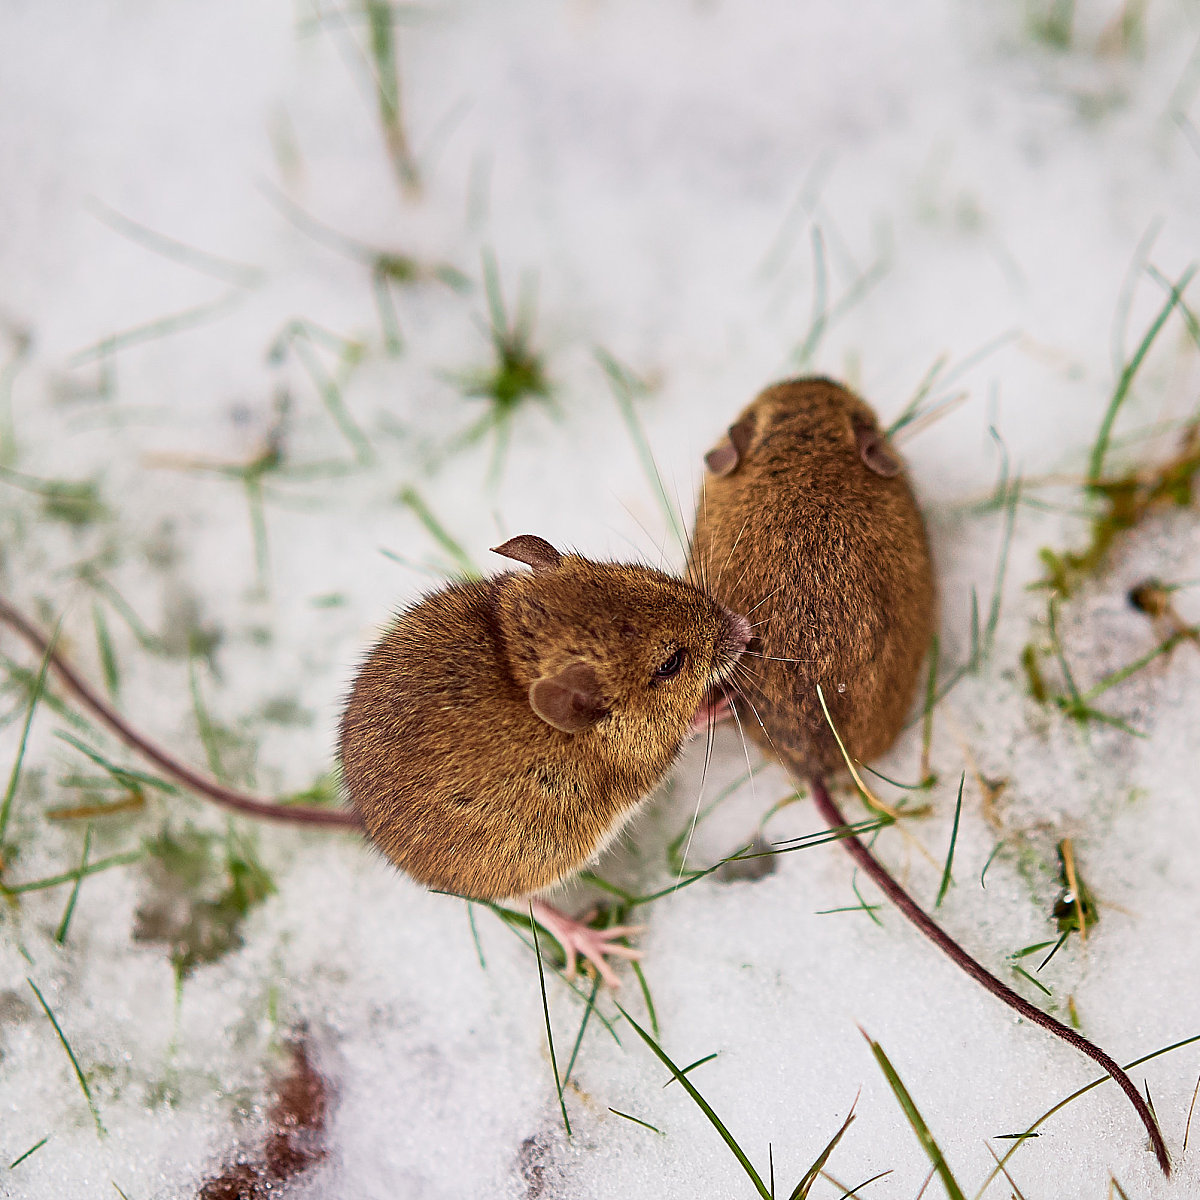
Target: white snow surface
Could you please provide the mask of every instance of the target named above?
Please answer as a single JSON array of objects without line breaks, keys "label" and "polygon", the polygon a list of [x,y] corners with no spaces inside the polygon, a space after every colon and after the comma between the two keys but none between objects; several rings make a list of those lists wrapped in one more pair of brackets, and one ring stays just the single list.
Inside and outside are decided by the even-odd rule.
[{"label": "white snow surface", "polygon": [[[145,732],[204,766],[185,658],[152,654],[78,568],[88,561],[154,632],[197,620],[224,635],[195,678],[212,719],[252,740],[254,788],[270,796],[307,788],[330,767],[339,706],[356,664],[389,615],[446,576],[445,553],[397,494],[411,486],[478,565],[500,538],[530,531],[590,555],[680,565],[683,558],[593,352],[601,346],[651,385],[634,403],[668,490],[687,520],[706,449],[760,386],[799,369],[847,378],[891,421],[940,361],[932,395],[966,401],[901,443],[930,525],[941,580],[943,677],[970,654],[972,590],[987,623],[1005,515],[984,510],[1005,453],[1041,506],[1020,505],[990,658],[936,707],[930,816],[884,832],[877,850],[928,906],[946,861],[960,773],[967,772],[944,926],[994,970],[1126,1062],[1200,1033],[1199,653],[1187,642],[1095,701],[1146,736],[1077,721],[1030,699],[1020,653],[1048,636],[1038,548],[1083,546],[1086,457],[1123,368],[1200,246],[1200,9],[1190,0],[1080,4],[1065,48],[1033,32],[1053,3],[526,0],[394,6],[404,121],[423,176],[419,196],[402,192],[384,149],[363,11],[354,5],[8,1],[0,16],[0,387],[8,469],[37,480],[97,480],[107,516],[77,528],[53,519],[11,473],[3,478],[3,593],[47,625],[63,613],[62,645],[100,682],[93,604],[104,612],[121,672],[119,707]],[[752,1196],[755,1188],[704,1115],[603,995],[585,1033],[559,1115],[534,954],[492,913],[476,911],[482,967],[463,902],[421,890],[352,837],[237,821],[278,887],[244,922],[243,945],[176,982],[166,949],[131,937],[149,882],[144,862],[85,878],[64,945],[54,939],[71,886],[29,892],[0,908],[0,1194],[24,1197],[187,1197],[262,1138],[280,1039],[303,1028],[333,1096],[325,1162],[284,1187],[286,1196],[371,1198]],[[717,1054],[689,1077],[780,1196],[790,1191],[856,1103],[856,1117],[811,1195],[833,1199],[880,1172],[862,1197],[918,1196],[931,1166],[859,1030],[884,1047],[968,1196],[979,1192],[1007,1140],[1099,1073],[1092,1064],[988,997],[886,906],[874,924],[856,905],[850,859],[826,845],[786,856],[759,882],[705,880],[636,912],[662,1047],[680,1066]],[[1176,1163],[1163,1180],[1133,1110],[1110,1082],[1053,1115],[983,1194],[1056,1200],[1200,1196],[1200,1117],[1183,1143],[1200,1062],[1200,1042],[1139,1066]],[[1200,531],[1186,506],[1150,517],[1060,611],[1060,636],[1082,689],[1153,648],[1158,635],[1125,594],[1149,575],[1181,584],[1200,578]],[[557,412],[533,400],[517,410],[498,481],[489,481],[490,440],[455,447],[486,402],[462,397],[460,375],[488,365],[482,255],[493,253],[511,315],[525,285]],[[47,809],[80,802],[63,777],[91,770],[45,705],[37,710],[11,817],[5,885],[71,871],[82,851],[84,821],[48,820]],[[669,885],[668,844],[747,762],[734,730],[719,732],[704,783],[699,743],[598,869],[638,892]],[[1163,428],[1196,410],[1200,354],[1177,310],[1140,365],[1117,434]],[[1049,997],[1013,974],[1012,953],[1055,936],[1056,842],[1068,836],[1102,919],[1040,973]],[[339,461],[354,469],[266,479],[266,580],[259,580],[244,488],[186,463],[246,463],[261,453],[287,393],[286,466]],[[696,827],[688,862],[701,867],[743,846],[790,784],[769,766]],[[165,825],[227,831],[225,816],[197,800],[152,794],[143,813],[94,820],[92,859],[135,849]],[[392,289],[404,348],[389,354],[367,259],[337,237],[463,271],[468,292],[430,280]],[[350,363],[317,336],[310,350],[367,440],[371,461],[359,465],[297,351],[269,352],[294,319],[362,345]],[[585,1006],[552,972],[546,978],[558,1069],[571,1054]],[[1114,466],[1161,462],[1175,433],[1117,443]],[[909,781],[922,769],[919,721],[879,768]],[[27,978],[42,991],[89,1082],[104,1136]],[[17,757],[25,692],[8,690],[0,776]],[[773,840],[820,828],[802,802],[769,818]],[[647,1026],[642,990],[626,969],[620,1000]],[[822,307],[830,319],[810,359],[795,356]],[[265,703],[298,705],[298,723],[264,721]],[[1184,620],[1200,619],[1195,590],[1173,593]],[[38,661],[7,632],[0,648],[28,668]],[[579,912],[600,895],[577,886],[559,899]],[[110,739],[88,736],[117,762],[140,765]],[[1008,783],[989,809],[979,776]],[[200,310],[177,330],[153,323]]]}]

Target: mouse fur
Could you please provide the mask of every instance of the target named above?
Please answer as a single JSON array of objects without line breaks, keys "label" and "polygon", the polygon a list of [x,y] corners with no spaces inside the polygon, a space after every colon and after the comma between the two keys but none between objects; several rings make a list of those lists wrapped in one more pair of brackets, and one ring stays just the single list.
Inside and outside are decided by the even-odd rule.
[{"label": "mouse fur", "polygon": [[936,605],[932,563],[925,528],[901,460],[885,438],[870,407],[848,389],[826,378],[790,380],[765,389],[741,414],[709,454],[688,569],[723,604],[750,617],[757,638],[735,672],[736,697],[731,696],[743,730],[767,752],[782,759],[801,778],[842,768],[842,758],[815,691],[820,683],[838,731],[852,757],[869,762],[894,742],[914,697],[920,666],[935,627]]},{"label": "mouse fur", "polygon": [[455,583],[432,593],[398,616],[362,665],[346,703],[340,737],[342,775],[350,801],[375,844],[395,864],[431,888],[483,900],[528,896],[561,881],[598,854],[675,760],[710,687],[729,674],[750,636],[749,624],[691,585],[643,565],[599,563],[558,551],[538,537],[523,535],[497,549],[534,569]]}]

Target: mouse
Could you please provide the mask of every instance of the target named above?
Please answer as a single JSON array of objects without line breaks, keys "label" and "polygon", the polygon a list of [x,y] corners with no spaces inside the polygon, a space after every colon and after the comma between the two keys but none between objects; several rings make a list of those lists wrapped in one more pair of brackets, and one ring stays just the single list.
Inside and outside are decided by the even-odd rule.
[{"label": "mouse", "polygon": [[389,861],[426,887],[475,900],[523,902],[564,948],[568,976],[582,954],[612,988],[620,983],[605,955],[635,958],[639,952],[615,941],[639,930],[624,925],[597,930],[554,909],[542,896],[600,856],[671,767],[686,742],[708,722],[707,698],[719,691],[751,638],[750,622],[683,580],[642,564],[598,562],[560,550],[530,533],[496,546],[495,552],[530,569],[448,583],[397,614],[357,671],[344,707],[339,732],[340,769],[346,809],[280,804],[228,788],[179,760],[136,730],[97,693],[34,625],[1,599],[0,618],[38,649],[71,691],[127,744],[186,787],[244,815],[363,831]]},{"label": "mouse", "polygon": [[871,406],[849,389],[826,377],[785,380],[763,390],[737,417],[705,457],[706,470],[698,503],[687,571],[719,602],[750,618],[754,633],[744,655],[718,689],[743,732],[808,788],[821,816],[856,863],[917,927],[962,969],[1010,1007],[1091,1057],[1120,1085],[1143,1121],[1163,1172],[1171,1166],[1157,1121],[1131,1079],[1106,1052],[1021,997],[963,950],[928,916],[854,833],[830,793],[827,780],[847,770],[847,759],[866,763],[891,747],[905,723],[938,617],[934,569],[926,529],[902,459],[883,431]]},{"label": "mouse", "polygon": [[431,593],[397,617],[361,664],[345,705],[340,732],[340,762],[345,793],[372,840],[389,860],[425,886],[482,901],[525,897],[555,886],[601,853],[677,758],[708,692],[727,678],[750,638],[749,622],[685,581],[640,564],[599,562],[560,552],[540,537],[522,534],[494,550],[532,569],[454,583]]}]

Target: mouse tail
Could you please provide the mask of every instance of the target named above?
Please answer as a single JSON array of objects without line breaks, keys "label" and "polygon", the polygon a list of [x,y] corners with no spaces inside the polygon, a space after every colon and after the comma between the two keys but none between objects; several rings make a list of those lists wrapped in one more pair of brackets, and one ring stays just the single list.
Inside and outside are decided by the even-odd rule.
[{"label": "mouse tail", "polygon": [[821,776],[812,775],[810,781],[813,797],[821,817],[834,832],[841,834],[841,842],[856,863],[911,922],[964,971],[989,992],[1030,1021],[1039,1025],[1092,1059],[1118,1084],[1135,1108],[1147,1131],[1159,1165],[1165,1175],[1170,1176],[1171,1163],[1163,1137],[1154,1114],[1125,1071],[1105,1052],[1080,1034],[1030,1003],[998,979],[967,953],[929,917],[852,832]]},{"label": "mouse tail", "polygon": [[221,806],[248,816],[283,822],[351,829],[362,829],[357,816],[348,810],[284,804],[260,798],[229,788],[199,772],[170,754],[139,732],[89,685],[46,635],[7,601],[0,597],[0,622],[7,625],[33,647],[54,670],[66,689],[122,742],[182,787]]}]

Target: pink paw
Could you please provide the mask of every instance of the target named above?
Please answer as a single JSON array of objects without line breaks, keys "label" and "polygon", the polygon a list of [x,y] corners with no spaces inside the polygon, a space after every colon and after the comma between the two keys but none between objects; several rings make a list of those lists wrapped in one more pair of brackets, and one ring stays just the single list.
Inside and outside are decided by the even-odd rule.
[{"label": "pink paw", "polygon": [[632,960],[641,957],[640,951],[630,947],[613,943],[614,939],[641,933],[643,926],[616,926],[599,930],[566,915],[544,902],[535,900],[532,904],[533,917],[562,945],[566,959],[565,972],[569,978],[574,974],[577,956],[591,962],[604,982],[613,989],[620,987],[620,982],[604,955],[611,955]]}]

